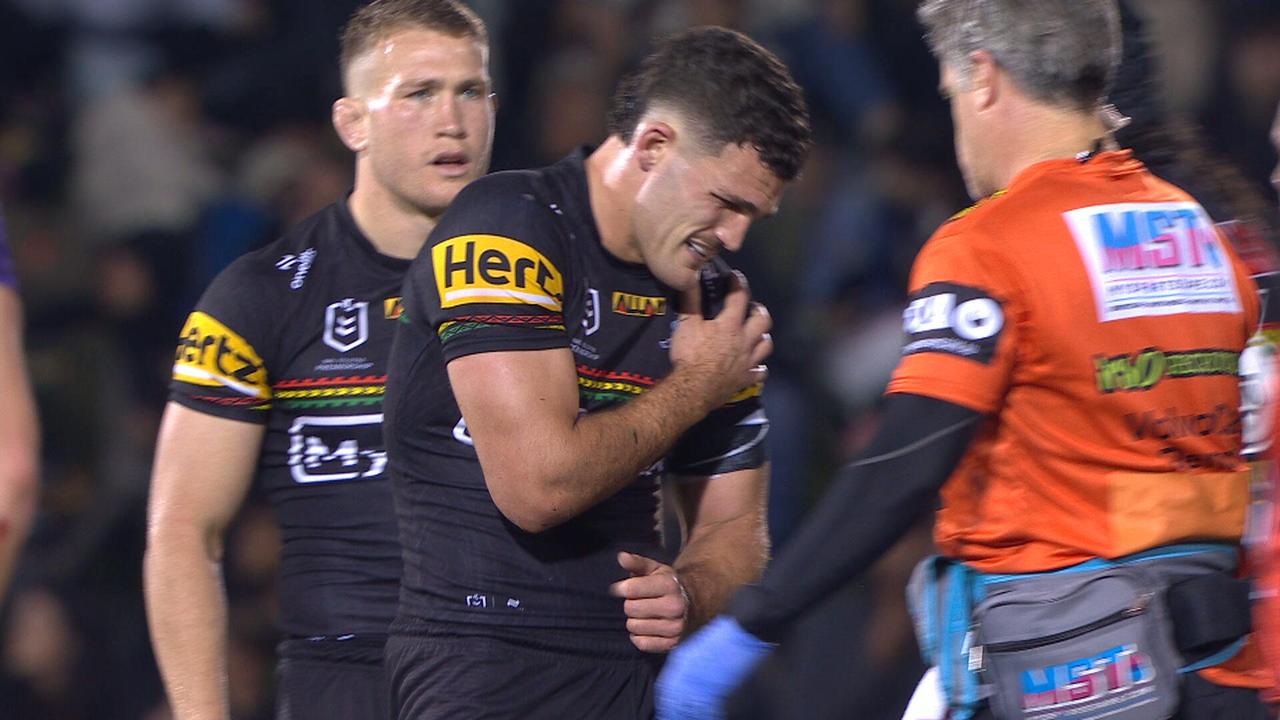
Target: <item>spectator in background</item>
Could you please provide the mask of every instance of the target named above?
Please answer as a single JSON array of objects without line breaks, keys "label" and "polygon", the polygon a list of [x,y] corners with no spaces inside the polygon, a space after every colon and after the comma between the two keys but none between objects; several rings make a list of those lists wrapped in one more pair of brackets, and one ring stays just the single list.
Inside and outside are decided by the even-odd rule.
[{"label": "spectator in background", "polygon": [[27,373],[24,351],[22,305],[16,291],[16,279],[6,241],[3,219],[0,215],[0,394],[3,398],[4,408],[0,415],[0,602],[4,598],[16,564],[18,555],[31,527],[36,504],[39,448],[39,437],[34,402]]},{"label": "spectator in background", "polygon": [[381,662],[386,632],[395,611],[401,560],[380,428],[386,361],[401,309],[399,294],[404,272],[445,209],[464,186],[487,171],[493,134],[494,103],[487,68],[488,39],[484,25],[469,9],[453,0],[376,0],[353,14],[344,31],[340,63],[346,94],[333,104],[332,125],[356,158],[356,183],[350,195],[296,226],[278,241],[237,261],[216,278],[187,320],[175,357],[170,399],[159,434],[151,495],[145,585],[153,645],[178,720],[226,717],[235,698],[228,698],[228,611],[221,570],[225,529],[256,480],[272,502],[283,540],[277,718],[387,718],[389,697]]}]

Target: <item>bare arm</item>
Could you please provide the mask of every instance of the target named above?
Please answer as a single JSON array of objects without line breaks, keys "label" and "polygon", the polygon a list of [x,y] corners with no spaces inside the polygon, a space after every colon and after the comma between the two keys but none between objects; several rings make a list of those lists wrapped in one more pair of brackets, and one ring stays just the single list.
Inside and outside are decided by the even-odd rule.
[{"label": "bare arm", "polygon": [[610,593],[623,598],[628,631],[635,646],[645,652],[668,652],[677,642],[720,613],[735,590],[759,577],[768,559],[769,544],[765,514],[768,474],[768,466],[736,471],[709,478],[682,478],[675,491],[684,534],[682,549],[673,566],[634,553],[619,553],[618,561],[632,576],[613,584]]},{"label": "bare arm", "polygon": [[264,432],[262,425],[209,416],[171,402],[166,409],[159,433],[149,502],[147,544],[144,566],[144,588],[152,641],[171,705],[177,720],[228,719],[226,655],[227,615],[221,568],[225,528],[242,504],[253,477]]},{"label": "bare arm", "polygon": [[0,286],[0,396],[4,401],[4,410],[0,414],[0,601],[4,598],[22,546],[30,529],[34,514],[37,494],[39,436],[35,408],[23,353],[23,329],[21,304],[17,295],[11,288]]},{"label": "bare arm", "polygon": [[577,377],[571,350],[563,349],[480,353],[455,359],[447,365],[453,391],[476,448],[490,494],[501,513],[528,532],[541,532],[571,519],[633,482],[640,472],[664,454],[679,436],[740,388],[763,379],[763,368],[757,368],[773,347],[766,333],[771,322],[762,307],[743,322],[748,300],[745,288],[730,292],[723,312],[712,321],[685,315],[672,336],[672,372],[644,394],[618,408],[579,416]]},{"label": "bare arm", "polygon": [[767,464],[759,468],[735,471],[708,479],[680,482],[676,487],[685,541],[674,565],[675,571],[689,597],[688,622],[685,634],[693,631],[723,611],[733,593],[740,587],[759,578],[769,558],[770,546],[766,515],[769,468]]}]

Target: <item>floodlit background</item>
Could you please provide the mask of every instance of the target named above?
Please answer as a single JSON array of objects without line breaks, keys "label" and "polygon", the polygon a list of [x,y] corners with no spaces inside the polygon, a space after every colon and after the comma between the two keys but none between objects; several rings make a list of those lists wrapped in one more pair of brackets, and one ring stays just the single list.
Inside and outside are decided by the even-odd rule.
[{"label": "floodlit background", "polygon": [[[329,105],[338,96],[336,35],[357,0],[0,0],[0,194],[27,312],[30,360],[43,423],[43,486],[37,525],[0,618],[0,717],[102,720],[169,717],[145,629],[140,572],[149,466],[177,331],[200,291],[223,266],[345,193],[353,164],[329,125]],[[913,18],[914,0],[471,0],[490,28],[499,108],[494,170],[550,163],[578,144],[602,140],[607,95],[655,36],[700,23],[741,28],[779,53],[807,92],[819,140],[802,179],[789,191],[779,217],[757,225],[732,263],[748,272],[754,293],[773,311],[777,349],[765,398],[773,423],[774,473],[770,522],[780,545],[833,470],[874,428],[876,400],[897,357],[903,289],[911,259],[934,228],[968,203],[953,159],[947,107],[936,93],[936,71]],[[1257,204],[1275,207],[1266,179],[1276,161],[1267,136],[1280,94],[1280,0],[1134,0],[1153,32],[1163,113],[1198,124],[1205,147],[1240,169]],[[739,696],[735,717],[784,717],[803,707],[807,717],[897,718],[921,669],[901,597],[908,570],[929,545],[927,528],[919,528],[869,574],[833,597]],[[237,718],[271,717],[277,536],[268,508],[255,496],[229,538],[226,578],[231,600],[231,690]]]}]

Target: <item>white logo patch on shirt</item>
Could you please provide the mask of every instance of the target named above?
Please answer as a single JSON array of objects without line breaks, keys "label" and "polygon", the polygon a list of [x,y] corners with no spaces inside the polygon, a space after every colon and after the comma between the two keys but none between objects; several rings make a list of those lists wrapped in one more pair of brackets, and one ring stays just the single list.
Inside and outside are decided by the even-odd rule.
[{"label": "white logo patch on shirt", "polygon": [[1086,207],[1062,214],[1073,236],[1092,284],[1099,322],[1138,317],[1190,313],[1241,313],[1232,263],[1206,212],[1194,202],[1170,202],[1166,203],[1126,203]]},{"label": "white logo patch on shirt", "polygon": [[326,345],[344,353],[361,345],[368,339],[368,302],[347,298],[327,305],[323,340]]},{"label": "white logo patch on shirt", "polygon": [[1004,313],[1000,303],[983,289],[946,282],[933,282],[912,294],[903,315],[903,329],[906,339],[902,352],[904,356],[924,352],[947,353],[989,365],[1005,322]]}]

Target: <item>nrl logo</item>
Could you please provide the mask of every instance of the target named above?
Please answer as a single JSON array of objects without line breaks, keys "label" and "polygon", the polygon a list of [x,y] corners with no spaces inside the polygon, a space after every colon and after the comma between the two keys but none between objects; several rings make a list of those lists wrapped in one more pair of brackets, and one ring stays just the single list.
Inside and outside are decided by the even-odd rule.
[{"label": "nrl logo", "polygon": [[591,335],[599,330],[601,318],[599,291],[593,288],[588,288],[587,291],[589,296],[582,320],[582,325],[587,336]]},{"label": "nrl logo", "polygon": [[350,297],[326,306],[324,340],[325,344],[341,352],[347,352],[363,344],[368,338],[368,303],[363,301],[356,302]]}]

